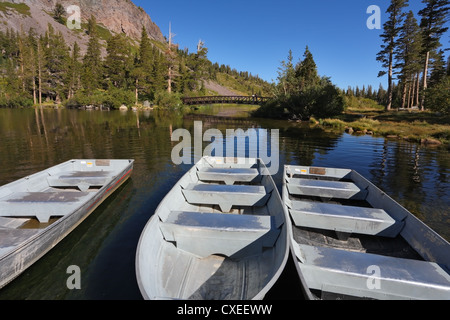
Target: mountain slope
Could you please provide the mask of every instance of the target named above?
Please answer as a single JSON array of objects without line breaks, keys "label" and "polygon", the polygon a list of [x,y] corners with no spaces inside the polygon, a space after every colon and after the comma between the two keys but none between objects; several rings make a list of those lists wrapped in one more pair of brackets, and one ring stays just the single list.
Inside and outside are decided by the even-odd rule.
[{"label": "mountain slope", "polygon": [[[37,33],[41,34],[45,32],[49,23],[53,26],[56,31],[60,31],[69,45],[71,45],[77,40],[83,51],[86,47],[88,38],[85,32],[78,30],[71,30],[65,25],[59,23],[52,17],[55,6],[58,2],[62,4],[65,9],[71,5],[76,5],[80,7],[81,19],[83,24],[87,22],[91,15],[95,16],[98,24],[113,34],[124,33],[135,41],[140,39],[142,27],[145,27],[151,39],[162,42],[164,41],[164,37],[159,28],[145,11],[137,6],[129,0],[29,0],[19,1],[0,1],[0,30],[4,31],[8,29],[27,32],[30,28],[34,28]],[[71,17],[67,13],[65,17]]]}]

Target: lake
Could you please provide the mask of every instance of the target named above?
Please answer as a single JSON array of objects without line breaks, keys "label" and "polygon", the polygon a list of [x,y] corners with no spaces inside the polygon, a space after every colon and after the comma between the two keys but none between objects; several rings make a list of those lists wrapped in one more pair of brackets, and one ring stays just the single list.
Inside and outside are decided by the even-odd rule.
[{"label": "lake", "polygon": [[[213,116],[233,114],[226,106],[186,116],[180,113],[155,111],[138,112],[64,110],[0,109],[0,186],[71,159],[101,159],[112,158],[135,159],[134,172],[131,179],[112,195],[84,222],[50,252],[9,285],[0,291],[0,300],[21,299],[73,300],[106,299],[131,300],[141,299],[135,276],[135,252],[142,230],[165,195],[191,166],[175,165],[171,157],[172,150],[178,143],[171,141],[171,134],[178,129],[187,129],[194,136],[194,122],[201,121],[203,130],[217,129],[224,133],[229,129],[279,129],[280,170],[273,177],[281,189],[282,167],[286,164],[354,169],[370,180],[445,238],[450,240],[450,154],[446,148],[426,148],[418,144],[363,135],[357,136],[311,128],[309,124],[248,118],[244,113],[235,118]],[[269,294],[270,298],[297,298],[299,294],[290,277],[296,277],[295,271],[287,270],[276,288]],[[69,290],[66,285],[68,277],[67,268],[73,264],[81,268],[81,290]]]}]

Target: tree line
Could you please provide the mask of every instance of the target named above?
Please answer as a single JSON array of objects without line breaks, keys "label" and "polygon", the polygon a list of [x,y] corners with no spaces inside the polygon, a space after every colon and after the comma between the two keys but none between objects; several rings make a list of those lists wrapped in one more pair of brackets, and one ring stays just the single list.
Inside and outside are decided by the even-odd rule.
[{"label": "tree line", "polygon": [[[77,107],[91,105],[118,108],[123,104],[128,106],[146,101],[153,102],[162,107],[170,107],[181,105],[181,96],[202,95],[208,94],[204,84],[205,80],[216,80],[219,72],[231,75],[250,89],[268,84],[263,80],[246,72],[240,72],[227,65],[220,65],[207,60],[208,49],[203,43],[199,44],[196,52],[190,53],[187,49],[181,50],[170,41],[163,43],[152,41],[143,27],[140,41],[136,43],[124,34],[111,35],[106,39],[100,32],[95,17],[91,16],[84,31],[89,37],[86,51],[82,55],[80,46],[76,42],[72,45],[67,44],[62,34],[58,32],[49,24],[46,33],[39,36],[33,29],[17,32],[10,29],[0,33],[0,107],[24,107],[47,104],[63,104],[69,107]],[[52,14],[55,21],[65,25],[65,9],[57,2]]]},{"label": "tree line", "polygon": [[332,83],[328,77],[322,77],[318,75],[317,66],[311,52],[307,46],[302,58],[295,65],[292,50],[290,50],[288,55],[287,60],[282,61],[278,71],[277,83],[273,85],[273,92],[274,98],[260,108],[255,112],[255,116],[278,118],[288,118],[302,120],[307,120],[312,117],[321,118],[330,117],[341,114],[344,110],[344,97],[341,90]]},{"label": "tree line", "polygon": [[0,33],[0,105],[11,107],[41,105],[47,102],[54,103],[66,103],[70,105],[102,105],[109,107],[116,108],[122,104],[131,104],[142,94],[142,98],[154,97],[157,92],[165,89],[165,76],[168,62],[163,53],[151,44],[146,31],[142,29],[142,39],[138,48],[131,47],[129,38],[122,34],[111,36],[106,43],[106,57],[102,57],[103,46],[98,35],[96,19],[92,16],[89,20],[86,32],[89,36],[86,53],[82,56],[80,47],[76,41],[71,47],[66,42],[61,32],[56,32],[50,23],[45,34],[39,35],[31,28],[27,33],[8,30]]},{"label": "tree line", "polygon": [[[424,8],[418,12],[420,23],[411,10],[407,11],[409,0],[391,0],[390,5],[387,10],[388,20],[384,23],[382,36],[383,42],[380,51],[377,55],[377,60],[382,64],[383,70],[379,72],[379,76],[388,75],[387,100],[385,104],[387,111],[395,107],[402,108],[419,107],[423,111],[425,107],[439,111],[450,110],[448,99],[444,96],[448,90],[449,78],[449,61],[445,62],[444,50],[440,41],[442,36],[448,29],[445,22],[448,22],[449,0],[423,0]],[[439,101],[444,102],[443,106],[439,105]],[[395,80],[399,80],[396,85]]]}]

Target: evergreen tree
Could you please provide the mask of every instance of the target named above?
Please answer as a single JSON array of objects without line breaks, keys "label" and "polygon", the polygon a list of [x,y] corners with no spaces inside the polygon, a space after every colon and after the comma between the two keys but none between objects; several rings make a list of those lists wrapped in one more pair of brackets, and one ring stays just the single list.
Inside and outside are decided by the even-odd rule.
[{"label": "evergreen tree", "polygon": [[96,28],[96,20],[94,16],[91,16],[88,23],[88,28],[89,40],[88,44],[87,51],[84,57],[83,62],[82,83],[83,87],[87,92],[89,94],[100,87],[101,73],[102,69],[101,48],[99,39]]},{"label": "evergreen tree", "polygon": [[130,49],[130,45],[126,37],[122,33],[112,37],[108,40],[107,47],[107,56],[105,60],[104,66],[105,70],[105,77],[114,87],[123,89],[127,88],[128,83],[127,82],[129,78],[131,69],[132,61],[132,57]]},{"label": "evergreen tree", "polygon": [[398,36],[400,32],[404,14],[401,10],[408,5],[408,0],[391,0],[391,3],[386,12],[389,16],[388,21],[386,21],[383,27],[384,31],[381,37],[383,40],[382,50],[377,55],[377,61],[381,62],[383,68],[388,70],[380,71],[378,76],[380,77],[388,74],[388,98],[386,106],[386,111],[391,110],[393,98],[393,86],[394,64],[394,51],[398,44]]},{"label": "evergreen tree", "polygon": [[68,93],[67,98],[72,98],[77,92],[81,88],[81,84],[82,64],[80,61],[80,48],[77,42],[75,42],[72,50],[72,54],[70,58],[69,66],[67,76],[68,79],[66,81],[68,84]]},{"label": "evergreen tree", "polygon": [[134,82],[135,92],[135,103],[137,104],[139,100],[139,96],[140,92],[146,93],[148,96],[150,89],[151,75],[153,67],[153,55],[152,46],[145,27],[142,27],[141,38],[138,54],[135,57],[133,67],[130,75]]},{"label": "evergreen tree", "polygon": [[49,23],[48,29],[44,38],[45,42],[44,52],[45,58],[45,69],[47,74],[46,81],[44,85],[47,97],[52,98],[57,102],[60,102],[64,98],[66,74],[68,68],[69,56],[69,49],[66,44],[63,36],[61,32],[55,33],[53,28]]},{"label": "evergreen tree", "polygon": [[57,2],[53,10],[53,18],[58,22],[62,24],[64,24],[64,22],[63,18],[66,12],[66,11],[63,5],[59,2]]},{"label": "evergreen tree", "polygon": [[295,71],[293,63],[293,57],[292,50],[289,50],[289,55],[288,53],[287,61],[281,61],[281,67],[278,68],[278,77],[279,89],[281,86],[281,92],[278,92],[277,96],[283,95],[288,96],[294,93],[295,81]]},{"label": "evergreen tree", "polygon": [[153,48],[154,56],[153,66],[152,73],[152,79],[151,90],[153,97],[158,92],[167,90],[167,81],[166,79],[169,62],[165,58],[162,53],[161,53],[155,48]]},{"label": "evergreen tree", "polygon": [[36,59],[37,65],[38,89],[38,94],[39,104],[42,108],[42,103],[43,85],[45,82],[44,75],[45,57],[44,48],[45,42],[45,38],[41,36],[37,42]]},{"label": "evergreen tree", "polygon": [[409,87],[414,83],[415,76],[420,70],[420,59],[421,41],[418,24],[412,11],[409,11],[400,32],[400,36],[398,41],[398,45],[395,51],[395,55],[397,62],[394,68],[399,70],[398,74],[401,82],[402,90],[402,101],[401,106],[403,109],[406,105],[407,92]]},{"label": "evergreen tree", "polygon": [[[441,36],[448,30],[448,27],[443,27],[448,20],[449,4],[449,0],[423,0],[422,2],[427,6],[419,12],[421,19],[420,27],[422,28],[424,63],[423,80],[423,85],[422,87],[424,91],[427,89],[428,85],[429,65],[430,53],[434,50],[438,49],[441,45],[440,40]],[[421,103],[421,109],[424,110],[424,101],[425,97],[423,95]]]},{"label": "evergreen tree", "polygon": [[304,60],[299,63],[296,67],[295,74],[296,82],[298,86],[298,91],[304,91],[305,89],[317,86],[319,84],[320,78],[318,75],[317,66],[315,62],[312,54],[307,45],[304,54]]}]

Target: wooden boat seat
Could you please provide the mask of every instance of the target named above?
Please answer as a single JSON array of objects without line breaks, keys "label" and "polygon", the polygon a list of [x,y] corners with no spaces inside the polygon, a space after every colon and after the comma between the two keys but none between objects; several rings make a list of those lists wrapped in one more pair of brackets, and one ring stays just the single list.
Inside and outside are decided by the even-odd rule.
[{"label": "wooden boat seat", "polygon": [[257,169],[253,168],[201,168],[197,173],[198,177],[201,181],[205,181],[224,182],[228,185],[233,185],[237,182],[253,182],[257,178],[261,178]]},{"label": "wooden boat seat", "polygon": [[186,199],[190,204],[203,205],[217,205],[221,208],[222,212],[229,212],[233,206],[263,206],[267,201],[270,195],[266,193],[265,187],[261,186],[239,185],[227,185],[205,184],[190,184],[182,191]]},{"label": "wooden boat seat", "polygon": [[85,192],[91,187],[101,187],[108,183],[111,179],[111,172],[105,171],[87,171],[83,172],[72,172],[72,173],[59,176],[51,176],[47,178],[48,186],[58,188],[65,187],[78,187],[80,191]]},{"label": "wooden boat seat", "polygon": [[166,241],[175,242],[178,249],[186,251],[202,258],[215,254],[236,257],[242,255],[246,255],[253,253],[260,253],[264,247],[273,247],[280,232],[275,226],[274,217],[268,216],[221,214],[193,212],[171,212],[167,220],[161,224],[161,230]]},{"label": "wooden boat seat", "polygon": [[349,199],[360,200],[364,200],[367,195],[367,190],[361,190],[358,186],[351,182],[349,182],[308,179],[296,178],[291,178],[287,185],[290,193],[294,195],[317,196],[315,197],[330,198]]},{"label": "wooden boat seat", "polygon": [[351,295],[358,291],[358,296],[377,299],[405,299],[450,300],[450,277],[437,263],[378,255],[374,254],[349,251],[323,247],[317,247],[296,244],[301,251],[304,261],[301,265],[302,271],[309,288],[333,293]]},{"label": "wooden boat seat", "polygon": [[17,192],[0,199],[0,217],[35,217],[42,223],[48,223],[52,216],[59,217],[69,214],[75,210],[81,205],[95,196],[95,193],[75,192]]},{"label": "wooden boat seat", "polygon": [[354,233],[370,235],[375,235],[394,238],[398,235],[404,226],[404,222],[398,222],[394,219],[382,209],[348,206],[316,202],[298,201],[292,201],[290,211],[291,216],[296,226],[303,227],[309,227],[348,233]]}]

